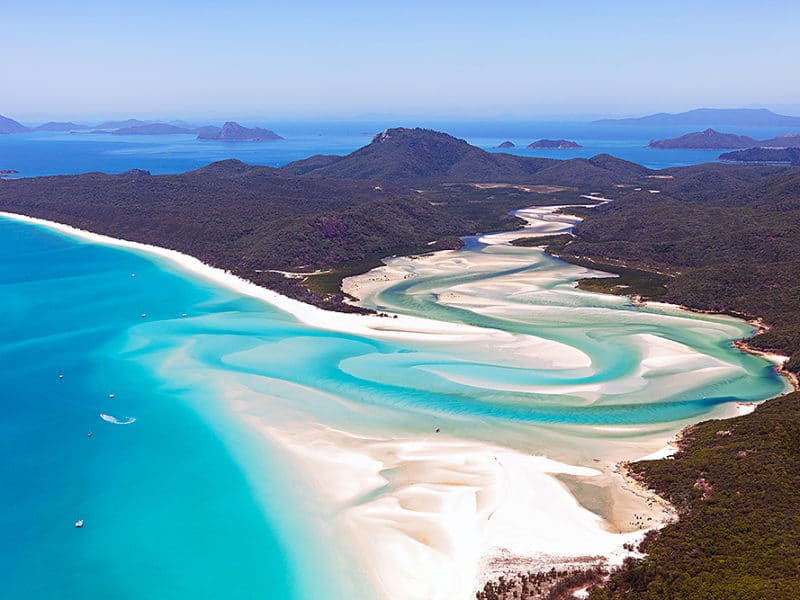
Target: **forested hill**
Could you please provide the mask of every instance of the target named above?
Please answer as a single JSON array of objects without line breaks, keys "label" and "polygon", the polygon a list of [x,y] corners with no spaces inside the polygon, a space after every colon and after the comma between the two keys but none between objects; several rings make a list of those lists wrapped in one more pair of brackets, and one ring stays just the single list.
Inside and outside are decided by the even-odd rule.
[{"label": "forested hill", "polygon": [[[763,166],[734,167],[711,164],[666,170],[654,184],[661,191],[656,195],[645,190],[625,192],[614,202],[586,212],[584,221],[575,228],[576,239],[558,251],[565,259],[574,260],[589,258],[666,274],[660,299],[700,309],[760,316],[774,329],[755,338],[752,343],[755,347],[791,356],[789,368],[800,372],[800,246],[800,169]],[[618,287],[612,290],[621,293],[637,292],[637,283],[631,288]],[[654,287],[650,286],[644,294],[652,296]]]},{"label": "forested hill", "polygon": [[561,160],[518,156],[502,153],[490,153],[447,134],[423,129],[393,128],[375,136],[371,143],[345,156],[316,156],[286,165],[281,170],[287,173],[321,178],[377,180],[411,184],[487,182],[542,184],[557,184],[606,186],[639,178],[651,172],[645,167],[606,155],[600,155],[590,159]]},{"label": "forested hill", "polygon": [[[506,214],[513,209],[538,204],[586,203],[577,190],[525,190],[519,186],[483,187],[468,185],[433,186],[416,190],[398,184],[291,176],[278,169],[251,166],[236,160],[226,160],[180,175],[152,175],[140,169],[114,176],[100,173],[0,181],[0,210],[48,219],[116,237],[176,249],[262,285],[306,301],[344,310],[338,290],[340,277],[377,266],[383,256],[459,245],[458,236],[483,231],[513,229],[522,222]],[[297,279],[287,279],[268,270],[310,271],[333,268],[336,274],[312,293]]]}]

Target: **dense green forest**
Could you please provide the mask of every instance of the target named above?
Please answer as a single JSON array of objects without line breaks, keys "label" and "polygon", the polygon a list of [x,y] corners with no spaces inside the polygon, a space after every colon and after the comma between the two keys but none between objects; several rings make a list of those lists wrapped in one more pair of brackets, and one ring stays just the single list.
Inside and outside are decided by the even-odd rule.
[{"label": "dense green forest", "polygon": [[[666,171],[672,179],[654,180],[660,192],[656,194],[646,190],[621,193],[616,201],[580,213],[585,219],[574,229],[575,239],[569,243],[554,246],[551,251],[570,261],[598,266],[613,271],[621,266],[640,271],[639,281],[625,280],[629,287],[613,289],[617,282],[607,279],[605,291],[640,294],[701,309],[763,318],[772,329],[749,342],[752,347],[790,356],[789,369],[800,371],[800,244],[800,169],[772,167],[734,167],[722,165],[701,165]],[[590,288],[603,291],[604,280],[582,282]]]},{"label": "dense green forest", "polygon": [[652,172],[648,168],[607,155],[599,155],[589,159],[562,160],[519,156],[502,153],[490,153],[444,133],[421,129],[393,128],[375,136],[371,143],[345,156],[317,156],[285,165],[281,170],[287,173],[317,178],[342,179],[366,179],[418,185],[451,182],[490,182],[567,185],[605,189],[619,183],[636,180]]},{"label": "dense green forest", "polygon": [[[461,234],[518,228],[523,222],[507,213],[522,206],[569,203],[577,194],[556,188],[541,193],[512,186],[484,188],[464,184],[411,189],[398,184],[296,177],[272,168],[250,166],[231,159],[185,174],[153,176],[140,170],[112,176],[100,173],[0,181],[0,209],[52,220],[103,234],[179,250],[262,285],[303,300],[339,310],[357,310],[342,301],[339,285],[343,276],[363,272],[381,263],[380,259],[389,255],[459,247]],[[332,273],[304,282],[269,270],[310,271],[332,269]]]},{"label": "dense green forest", "polygon": [[800,407],[800,391],[766,402],[751,415],[720,421],[707,421],[692,427],[685,433],[679,453],[671,460],[645,461],[631,465],[630,470],[679,509],[680,519],[644,543],[644,550],[649,554],[643,559],[630,561],[602,588],[592,591],[591,600],[788,600],[800,597]]}]

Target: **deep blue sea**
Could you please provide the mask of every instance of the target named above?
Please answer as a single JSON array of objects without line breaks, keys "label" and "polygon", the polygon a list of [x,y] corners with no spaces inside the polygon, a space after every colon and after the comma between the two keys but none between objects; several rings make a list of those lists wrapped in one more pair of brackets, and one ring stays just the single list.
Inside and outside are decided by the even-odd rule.
[{"label": "deep blue sea", "polygon": [[[418,262],[419,276],[390,288],[380,298],[389,310],[500,331],[476,342],[372,336],[305,326],[288,314],[143,253],[91,243],[37,226],[0,219],[0,526],[0,598],[44,600],[50,598],[368,600],[376,597],[373,580],[340,519],[350,509],[396,492],[388,484],[343,504],[326,503],[325,489],[280,442],[309,426],[348,432],[358,439],[429,436],[433,421],[451,436],[482,443],[505,444],[530,452],[587,454],[640,435],[665,435],[693,420],[725,413],[735,400],[759,401],[786,389],[767,361],[732,350],[730,342],[751,332],[749,325],[728,317],[692,315],[672,308],[634,308],[622,298],[577,292],[572,283],[585,272],[530,249],[472,244],[442,265]],[[314,153],[349,152],[369,140],[368,134],[392,123],[292,124],[274,124],[287,141],[261,144],[199,143],[185,136],[134,138],[71,134],[0,135],[0,168],[17,168],[22,176],[145,168],[155,173],[179,172],[232,156],[256,164],[279,165]],[[648,138],[668,132],[608,131],[577,124],[427,124],[488,148],[506,139],[525,144],[539,137],[570,137],[588,146],[583,151],[547,154],[562,157],[609,152],[656,167],[712,159],[702,153],[644,150]],[[439,303],[456,289],[460,297],[485,299],[473,305]]]},{"label": "deep blue sea", "polygon": [[[487,150],[496,151],[499,144],[507,140],[517,144],[517,148],[503,151],[521,155],[557,158],[590,157],[604,152],[654,168],[659,168],[713,161],[720,155],[718,151],[663,150],[645,148],[650,140],[680,135],[698,128],[676,127],[612,126],[578,122],[498,121],[481,123],[456,121],[387,121],[376,121],[259,123],[272,129],[287,139],[268,143],[198,141],[191,135],[141,136],[119,136],[107,134],[58,133],[34,133],[0,136],[0,170],[11,169],[19,171],[18,177],[99,171],[117,173],[133,168],[146,169],[156,174],[184,172],[218,160],[236,158],[251,164],[278,166],[316,154],[346,154],[368,143],[372,135],[389,127],[402,126],[431,128],[449,133]],[[585,148],[575,150],[529,150],[524,147],[540,138],[575,140]],[[724,130],[763,139],[788,132],[781,128],[725,128]]]}]

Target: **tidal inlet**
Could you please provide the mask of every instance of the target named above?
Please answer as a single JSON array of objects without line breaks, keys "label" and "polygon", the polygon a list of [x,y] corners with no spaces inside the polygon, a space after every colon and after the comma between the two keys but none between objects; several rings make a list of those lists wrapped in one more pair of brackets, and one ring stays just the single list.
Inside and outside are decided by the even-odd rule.
[{"label": "tidal inlet", "polygon": [[[267,291],[180,254],[31,220],[2,219],[2,305],[9,324],[2,348],[5,388],[20,390],[1,449],[24,454],[29,474],[6,467],[12,485],[26,488],[32,502],[12,505],[2,519],[18,571],[11,581],[15,597],[50,597],[55,588],[82,595],[90,578],[99,595],[125,588],[136,598],[157,586],[166,598],[195,596],[357,599],[468,599],[487,581],[505,573],[598,564],[619,565],[646,531],[674,519],[671,507],[627,477],[619,462],[670,454],[670,441],[681,428],[703,419],[733,416],[789,388],[766,359],[735,350],[731,342],[753,333],[749,323],[727,316],[693,313],[679,307],[581,291],[575,280],[605,274],[562,262],[536,247],[514,247],[513,238],[568,232],[576,220],[549,207],[517,211],[527,223],[525,230],[467,238],[463,249],[387,259],[384,266],[344,281],[344,290],[375,315],[334,314]],[[63,523],[65,515],[87,523],[79,539]],[[46,582],[35,577],[42,563],[54,565]],[[52,472],[52,487],[38,487],[40,471]],[[37,430],[50,435],[50,447],[24,432]]]}]

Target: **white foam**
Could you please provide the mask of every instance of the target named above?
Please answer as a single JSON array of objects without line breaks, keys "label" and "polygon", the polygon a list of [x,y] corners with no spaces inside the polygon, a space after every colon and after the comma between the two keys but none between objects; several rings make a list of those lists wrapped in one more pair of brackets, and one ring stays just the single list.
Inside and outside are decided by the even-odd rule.
[{"label": "white foam", "polygon": [[103,413],[99,413],[100,418],[109,423],[120,425],[128,425],[134,423],[137,419],[134,417],[124,416],[119,418],[114,416]]}]

